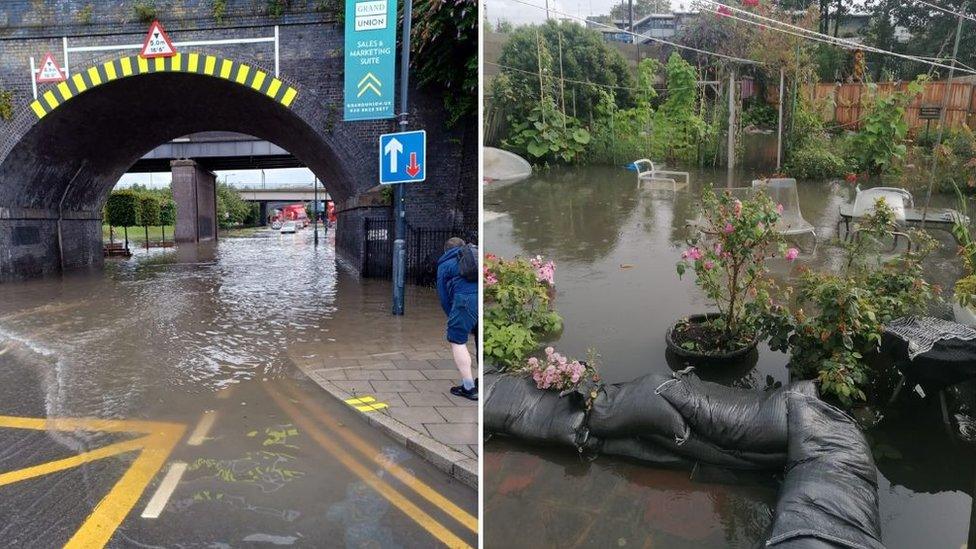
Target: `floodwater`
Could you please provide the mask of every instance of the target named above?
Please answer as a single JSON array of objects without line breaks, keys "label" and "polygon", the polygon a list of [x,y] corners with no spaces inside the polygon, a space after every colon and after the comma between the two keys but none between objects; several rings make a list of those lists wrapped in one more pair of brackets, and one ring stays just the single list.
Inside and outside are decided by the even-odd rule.
[{"label": "floodwater", "polygon": [[[666,355],[665,331],[676,319],[709,309],[690,275],[679,281],[674,268],[690,234],[686,223],[697,218],[697,196],[706,183],[723,188],[729,181],[725,171],[693,171],[690,189],[676,192],[637,189],[635,172],[619,168],[597,167],[546,171],[520,182],[486,191],[485,251],[505,257],[541,255],[556,262],[556,307],[564,320],[564,330],[551,344],[566,355],[583,358],[591,348],[599,354],[601,374],[608,383],[626,381],[650,372],[666,372],[684,365]],[[763,544],[771,523],[778,486],[766,478],[741,479],[711,478],[703,472],[670,471],[604,456],[590,462],[565,452],[526,447],[510,441],[493,439],[486,445],[485,486],[486,540],[501,546],[757,547]],[[972,515],[976,460],[972,450],[953,442],[944,431],[936,397],[887,411],[882,422],[868,432],[881,475],[879,492],[884,542],[891,548],[976,546],[976,514]],[[849,183],[803,182],[799,186],[801,212],[821,236],[816,250],[808,239],[797,264],[771,263],[774,276],[785,282],[801,264],[827,268],[838,265],[840,254],[828,241],[837,234],[838,207],[853,197]],[[770,352],[764,344],[750,360],[722,372],[699,371],[702,377],[741,387],[761,388],[771,383],[788,381],[786,354]],[[943,248],[929,259],[926,268],[931,281],[950,288],[963,271],[950,236],[936,231]],[[751,179],[773,170],[754,161],[759,168],[741,170],[732,177],[733,186],[748,186]],[[933,206],[952,207],[952,197],[934,196]],[[932,315],[951,315],[947,306],[933,306]]]},{"label": "floodwater", "polygon": [[[389,312],[390,286],[384,281],[357,280],[336,258],[331,233],[314,249],[310,229],[291,236],[265,230],[248,237],[222,238],[217,245],[183,246],[176,250],[140,252],[128,260],[108,260],[105,272],[0,285],[0,430],[0,546],[60,546],[73,536],[87,547],[97,509],[114,509],[122,493],[134,491],[131,475],[139,476],[135,453],[119,454],[14,482],[5,474],[21,475],[32,466],[77,455],[125,439],[129,430],[157,435],[175,425],[184,432],[154,479],[136,500],[107,544],[111,547],[136,546],[227,547],[251,544],[309,546],[331,545],[429,547],[449,532],[470,545],[478,538],[447,511],[392,477],[399,470],[472,516],[477,516],[477,492],[451,479],[367,423],[360,413],[336,401],[299,371],[296,362],[326,364],[342,350],[379,343],[393,347],[425,333],[440,339],[439,309],[430,290],[411,288],[407,298],[408,317],[393,318]],[[185,473],[158,518],[141,518],[164,472],[174,463],[186,463]],[[82,426],[29,428],[29,418],[78,418]],[[416,521],[423,513],[446,530],[434,533]],[[154,442],[147,443],[144,455],[167,451]],[[113,420],[117,430],[86,418]],[[412,503],[420,513],[403,512]]]}]

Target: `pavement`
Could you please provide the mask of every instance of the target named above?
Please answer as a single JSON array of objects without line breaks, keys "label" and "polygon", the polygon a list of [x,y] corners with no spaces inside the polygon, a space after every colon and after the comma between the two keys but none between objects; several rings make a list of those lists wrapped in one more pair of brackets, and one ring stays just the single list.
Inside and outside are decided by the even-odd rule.
[{"label": "pavement", "polygon": [[[415,288],[413,304],[408,302],[406,315],[401,320],[390,317],[376,320],[387,324],[395,322],[397,337],[388,337],[389,330],[375,329],[376,337],[363,342],[363,335],[370,332],[357,325],[367,319],[348,319],[333,330],[335,342],[329,343],[321,353],[322,344],[312,346],[292,345],[289,350],[290,360],[330,395],[362,412],[369,423],[417,453],[440,469],[476,489],[478,485],[478,463],[480,435],[478,424],[478,402],[450,395],[450,388],[459,383],[459,376],[443,334],[444,326],[443,313],[431,306],[432,292]],[[359,334],[354,340],[346,343],[343,332]],[[469,351],[476,357],[473,343],[469,343]]]}]

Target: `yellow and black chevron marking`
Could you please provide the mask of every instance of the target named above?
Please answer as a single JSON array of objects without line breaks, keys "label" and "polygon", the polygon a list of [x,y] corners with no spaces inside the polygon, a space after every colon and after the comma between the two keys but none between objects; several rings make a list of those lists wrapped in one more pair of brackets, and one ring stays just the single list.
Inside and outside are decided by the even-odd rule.
[{"label": "yellow and black chevron marking", "polygon": [[375,397],[367,396],[356,398],[352,398],[345,400],[345,402],[360,411],[365,412],[369,412],[387,408],[388,404],[376,401]]},{"label": "yellow and black chevron marking", "polygon": [[291,107],[299,92],[272,75],[243,63],[208,55],[193,53],[183,54],[179,53],[172,57],[148,59],[137,56],[120,58],[74,73],[67,81],[59,83],[42,93],[40,98],[29,105],[39,120],[73,97],[99,85],[121,78],[157,72],[177,72],[199,74],[229,80],[263,94],[287,107]]}]

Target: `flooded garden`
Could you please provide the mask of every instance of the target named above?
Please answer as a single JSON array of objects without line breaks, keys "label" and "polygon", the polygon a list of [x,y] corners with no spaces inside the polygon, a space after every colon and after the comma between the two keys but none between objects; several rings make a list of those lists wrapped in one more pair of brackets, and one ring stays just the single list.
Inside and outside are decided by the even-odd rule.
[{"label": "flooded garden", "polygon": [[[596,352],[602,382],[621,383],[652,373],[667,374],[687,367],[687,362],[668,350],[664,335],[676,320],[711,308],[691,276],[678,277],[675,270],[696,230],[688,225],[701,216],[701,193],[710,186],[721,192],[730,180],[724,169],[692,171],[688,188],[676,192],[637,185],[637,174],[622,167],[581,167],[544,170],[523,181],[485,189],[486,241],[492,243],[488,252],[503,257],[540,257],[555,264],[553,304],[562,319],[560,331],[543,342],[570,357],[583,358]],[[527,445],[497,436],[486,444],[485,509],[494,519],[487,523],[486,540],[512,546],[554,545],[581,546],[615,539],[618,546],[719,547],[752,547],[764,544],[772,522],[780,480],[777,475],[729,473],[704,467],[668,469],[623,458],[581,455],[565,449]],[[961,547],[972,538],[976,461],[972,447],[946,432],[936,395],[922,399],[913,394],[894,405],[862,409],[860,418],[878,468],[878,495],[883,539],[888,547]],[[844,263],[843,248],[833,242],[845,230],[838,210],[855,197],[855,186],[843,180],[800,182],[797,186],[801,215],[812,224],[818,238],[815,247],[806,242],[795,260],[771,259],[767,267],[776,283],[794,284],[804,269],[835,269]],[[756,391],[790,382],[789,356],[762,343],[736,363],[696,369],[700,378]],[[940,246],[923,261],[927,282],[949,289],[964,273],[954,240],[946,231],[930,230]],[[733,186],[744,187],[769,169],[761,158],[732,175]],[[951,319],[949,302],[935,300],[928,314]],[[932,207],[957,207],[954,195],[933,195]],[[529,530],[512,526],[529,514],[530,522],[545,526]]]}]

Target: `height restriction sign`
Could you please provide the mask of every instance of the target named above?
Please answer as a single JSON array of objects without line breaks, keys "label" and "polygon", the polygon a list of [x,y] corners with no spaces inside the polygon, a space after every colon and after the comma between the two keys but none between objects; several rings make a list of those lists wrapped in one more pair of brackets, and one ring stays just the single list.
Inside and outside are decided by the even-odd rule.
[{"label": "height restriction sign", "polygon": [[142,51],[140,55],[144,58],[171,57],[177,54],[176,49],[159,21],[153,21],[146,37]]},{"label": "height restriction sign", "polygon": [[62,70],[54,59],[52,54],[50,52],[46,54],[36,75],[36,83],[53,83],[60,82],[65,80],[65,76]]}]

